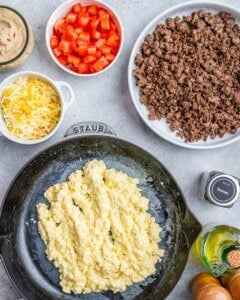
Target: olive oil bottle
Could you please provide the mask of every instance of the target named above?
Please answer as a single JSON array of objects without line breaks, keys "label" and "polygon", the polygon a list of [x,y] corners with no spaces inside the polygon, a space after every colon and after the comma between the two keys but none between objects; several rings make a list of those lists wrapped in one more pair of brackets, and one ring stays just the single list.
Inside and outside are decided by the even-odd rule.
[{"label": "olive oil bottle", "polygon": [[215,276],[220,276],[228,270],[235,270],[240,269],[240,230],[236,228],[225,225],[211,225],[204,228],[197,239],[195,243],[195,251],[205,267]]}]

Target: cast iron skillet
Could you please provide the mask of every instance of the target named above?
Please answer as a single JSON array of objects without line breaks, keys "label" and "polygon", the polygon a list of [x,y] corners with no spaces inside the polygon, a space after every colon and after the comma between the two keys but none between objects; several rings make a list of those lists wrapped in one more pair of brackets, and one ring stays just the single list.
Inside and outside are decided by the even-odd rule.
[{"label": "cast iron skillet", "polygon": [[[103,123],[91,122],[87,123],[79,123],[73,126],[67,131],[67,135],[84,133],[84,135],[67,138],[61,142],[50,147],[38,155],[23,168],[12,183],[6,195],[0,219],[0,248],[1,258],[8,275],[19,292],[26,299],[32,300],[63,299],[70,300],[75,299],[87,300],[122,299],[164,299],[170,292],[178,281],[186,263],[190,247],[199,232],[201,227],[186,206],[183,195],[173,178],[157,159],[144,150],[124,140],[115,137],[112,129]],[[163,259],[157,266],[157,271],[155,275],[148,278],[142,283],[131,286],[123,293],[115,293],[109,292],[73,295],[63,293],[59,285],[59,272],[47,258],[44,252],[45,247],[38,233],[37,224],[36,204],[40,202],[46,202],[43,195],[48,187],[59,182],[65,181],[70,173],[83,167],[86,162],[93,159],[103,159],[108,168],[112,167],[123,171],[131,176],[140,178],[140,186],[144,195],[150,199],[150,212],[163,229],[160,246],[166,251]]]}]

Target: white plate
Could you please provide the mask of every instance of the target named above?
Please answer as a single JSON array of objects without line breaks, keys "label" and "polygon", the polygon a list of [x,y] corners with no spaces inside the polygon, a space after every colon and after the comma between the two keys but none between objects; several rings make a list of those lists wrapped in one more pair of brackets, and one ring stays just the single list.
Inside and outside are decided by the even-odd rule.
[{"label": "white plate", "polygon": [[189,15],[194,11],[203,9],[210,12],[215,13],[222,11],[229,12],[240,24],[240,11],[231,6],[219,2],[207,1],[193,1],[175,6],[161,13],[147,25],[138,38],[133,48],[130,58],[128,70],[128,80],[130,92],[135,107],[143,121],[158,135],[164,139],[172,143],[182,147],[194,149],[212,149],[222,147],[230,144],[240,139],[240,131],[239,129],[235,135],[227,134],[222,138],[217,137],[214,139],[209,138],[206,142],[200,141],[193,143],[187,143],[181,138],[176,136],[176,133],[171,131],[168,125],[164,119],[160,120],[149,120],[148,115],[148,109],[140,102],[139,93],[139,89],[136,85],[136,81],[132,74],[132,72],[136,67],[134,60],[137,53],[139,53],[140,47],[143,42],[146,35],[153,32],[158,23],[165,23],[166,19],[170,17]]}]

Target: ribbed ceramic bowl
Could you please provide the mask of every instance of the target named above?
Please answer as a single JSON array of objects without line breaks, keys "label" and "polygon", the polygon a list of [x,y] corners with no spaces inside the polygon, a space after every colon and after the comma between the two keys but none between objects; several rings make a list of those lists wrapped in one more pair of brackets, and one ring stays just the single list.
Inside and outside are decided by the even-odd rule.
[{"label": "ribbed ceramic bowl", "polygon": [[[33,140],[22,139],[15,136],[8,131],[6,124],[3,117],[1,109],[0,110],[0,133],[6,138],[14,142],[21,144],[31,145],[36,144],[43,142],[47,140],[54,135],[60,126],[63,120],[65,113],[67,109],[73,102],[75,97],[72,89],[70,85],[63,81],[54,81],[47,76],[41,73],[28,71],[23,71],[25,72],[20,72],[12,74],[0,83],[0,102],[1,100],[1,95],[3,91],[8,85],[12,83],[19,78],[28,77],[36,77],[44,80],[50,83],[57,92],[59,96],[59,99],[61,107],[61,114],[57,125],[51,132],[41,139]],[[69,98],[66,100],[62,92],[63,88],[64,89],[68,90]]]}]

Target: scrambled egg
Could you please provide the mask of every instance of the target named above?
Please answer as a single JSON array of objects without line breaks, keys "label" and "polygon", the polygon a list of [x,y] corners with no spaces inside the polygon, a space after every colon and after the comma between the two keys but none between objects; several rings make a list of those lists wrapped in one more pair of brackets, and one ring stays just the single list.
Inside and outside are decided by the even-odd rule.
[{"label": "scrambled egg", "polygon": [[40,234],[46,246],[46,255],[60,271],[60,285],[65,293],[86,293],[110,290],[116,292],[125,290],[129,285],[142,281],[148,276],[155,273],[155,265],[163,255],[163,250],[159,249],[160,233],[161,229],[152,216],[147,212],[149,200],[141,195],[140,190],[137,186],[139,180],[128,176],[123,172],[112,169],[107,169],[103,161],[94,160],[87,163],[82,170],[77,170],[69,176],[69,181],[53,185],[45,192],[45,196],[50,203],[50,207],[42,203],[37,205],[38,217],[39,217],[38,226]]}]

